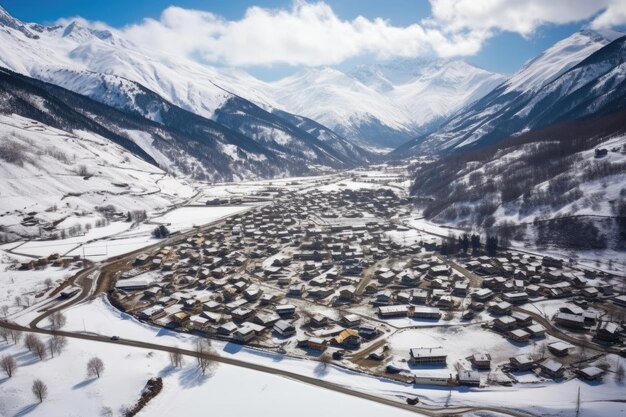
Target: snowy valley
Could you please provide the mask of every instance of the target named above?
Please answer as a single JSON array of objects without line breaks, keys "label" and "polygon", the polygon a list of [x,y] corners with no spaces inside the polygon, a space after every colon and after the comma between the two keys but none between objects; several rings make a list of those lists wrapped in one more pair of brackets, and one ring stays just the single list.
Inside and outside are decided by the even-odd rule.
[{"label": "snowy valley", "polygon": [[[140,25],[158,25],[151,17],[136,25],[116,28],[79,18],[42,24],[22,22],[0,6],[0,417],[77,416],[128,417],[275,415],[330,416],[602,417],[626,415],[626,40],[623,31],[584,28],[561,39],[509,75],[471,65],[472,53],[414,57],[404,51],[351,65],[305,64],[276,79],[257,78],[243,68],[213,64],[197,50],[185,57],[146,47],[129,34]],[[216,42],[238,25],[213,14],[203,16],[202,25],[225,25]],[[443,36],[432,19],[410,30],[429,39]],[[281,18],[289,12],[252,7],[244,18]],[[362,36],[370,22],[360,16],[353,22]],[[377,18],[376,31],[390,23]],[[174,14],[198,12],[174,7]],[[309,3],[294,2],[295,11]]]}]

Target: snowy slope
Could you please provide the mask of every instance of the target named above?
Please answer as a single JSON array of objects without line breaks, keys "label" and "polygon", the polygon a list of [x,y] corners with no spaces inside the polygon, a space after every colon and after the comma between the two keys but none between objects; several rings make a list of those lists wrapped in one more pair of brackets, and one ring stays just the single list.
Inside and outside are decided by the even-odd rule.
[{"label": "snowy slope", "polygon": [[[112,204],[117,211],[144,210],[150,212],[165,208],[188,197],[190,186],[186,181],[169,177],[164,171],[137,157],[126,149],[101,136],[83,131],[69,132],[54,128],[23,117],[0,115],[0,145],[3,156],[0,161],[0,222],[5,233],[26,236],[39,236],[42,227],[63,220],[78,213],[97,213],[96,208]],[[11,149],[17,157],[7,161],[5,149]],[[24,222],[33,212],[36,224],[30,225]],[[175,181],[175,186],[161,187],[161,181]]]},{"label": "snowy slope", "polygon": [[[433,199],[423,205],[425,217],[440,223],[468,229],[494,231],[501,227],[517,240],[533,244],[553,243],[555,247],[581,249],[624,249],[626,231],[621,220],[626,212],[626,109],[604,115],[559,123],[488,145],[475,152],[462,152],[445,155],[440,159],[416,168],[411,192],[424,200]],[[595,155],[597,149],[604,149],[606,154]]]},{"label": "snowy slope", "polygon": [[[551,111],[550,105],[544,103],[537,105],[546,94],[545,86],[558,86],[562,77],[591,55],[604,48],[624,34],[613,31],[603,31],[581,30],[556,44],[529,62],[507,81],[473,104],[457,113],[433,134],[420,136],[397,149],[395,155],[404,155],[407,151],[416,152],[437,152],[465,147],[477,143],[487,143],[499,140],[526,130],[547,125],[552,122],[565,119],[555,117],[543,120],[527,118],[534,111]],[[562,101],[571,96],[572,89],[559,91],[557,99]],[[594,110],[590,108],[588,114],[593,114]],[[608,83],[603,88],[612,88]],[[602,72],[595,72],[599,77]],[[579,112],[576,117],[583,115]],[[620,51],[613,51],[615,55]],[[614,62],[610,65],[619,65]]]}]

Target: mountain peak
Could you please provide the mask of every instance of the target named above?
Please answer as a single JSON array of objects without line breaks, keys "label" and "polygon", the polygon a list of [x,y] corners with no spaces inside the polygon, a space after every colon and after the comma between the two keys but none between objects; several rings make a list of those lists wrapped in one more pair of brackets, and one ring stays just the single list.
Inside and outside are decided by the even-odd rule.
[{"label": "mountain peak", "polygon": [[7,27],[19,31],[23,34],[29,38],[38,40],[39,36],[31,32],[25,25],[25,24],[18,19],[14,17],[9,13],[0,5],[0,26]]},{"label": "mountain peak", "polygon": [[611,42],[625,35],[626,34],[621,32],[609,29],[600,29],[582,28],[578,33],[587,37],[594,41],[598,42],[605,41]]},{"label": "mountain peak", "polygon": [[108,40],[113,38],[113,34],[108,30],[105,29],[101,30],[95,29],[82,25],[77,21],[74,20],[64,28],[62,36],[65,37],[69,37],[74,39],[78,41],[86,41],[91,38],[95,37],[101,40]]}]

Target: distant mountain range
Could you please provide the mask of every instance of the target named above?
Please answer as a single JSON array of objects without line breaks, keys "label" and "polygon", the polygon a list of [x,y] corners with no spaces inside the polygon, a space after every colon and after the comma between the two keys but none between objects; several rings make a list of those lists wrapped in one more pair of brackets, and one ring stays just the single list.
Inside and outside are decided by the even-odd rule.
[{"label": "distant mountain range", "polygon": [[[612,31],[580,31],[550,47],[509,78],[486,71],[455,59],[396,60],[380,64],[362,65],[346,72],[331,68],[306,69],[276,82],[264,82],[238,69],[216,68],[187,59],[144,50],[126,39],[120,31],[96,29],[74,22],[61,26],[46,26],[21,22],[0,8],[0,65],[8,70],[3,72],[5,93],[11,95],[19,91],[18,81],[39,89],[41,100],[47,103],[64,96],[66,105],[80,112],[76,105],[80,99],[64,92],[46,97],[54,85],[86,97],[110,108],[98,107],[99,116],[86,115],[105,128],[118,123],[118,119],[107,121],[114,109],[147,126],[157,126],[180,138],[171,142],[157,134],[140,139],[127,134],[128,127],[117,129],[114,133],[133,142],[161,168],[210,180],[223,180],[305,174],[352,167],[380,160],[380,148],[393,149],[389,158],[402,158],[418,154],[446,154],[493,143],[537,128],[619,110],[623,104],[623,34]],[[169,147],[170,151],[155,158],[154,148]],[[210,146],[210,156],[196,153],[198,147]],[[187,161],[196,159],[199,168],[190,170]],[[0,109],[3,114],[13,110],[3,103]]]},{"label": "distant mountain range", "polygon": [[[52,27],[22,23],[0,9],[0,64],[8,69],[4,74],[6,94],[14,94],[16,90],[9,83],[19,81],[48,91],[53,87],[15,76],[14,72],[64,88],[127,114],[136,116],[136,123],[161,128],[146,128],[154,133],[152,138],[134,139],[124,132],[131,129],[124,127],[118,134],[133,140],[149,155],[154,147],[164,147],[167,141],[171,149],[155,161],[164,169],[190,175],[188,161],[196,160],[198,167],[190,173],[196,178],[207,180],[225,180],[307,174],[369,163],[372,155],[327,128],[318,126],[302,117],[276,111],[260,97],[252,96],[258,101],[252,102],[238,95],[236,91],[249,91],[238,79],[230,79],[209,67],[160,55],[149,55],[114,33],[83,27],[76,23]],[[67,105],[80,112],[78,105],[80,98],[57,89],[52,96],[39,95],[45,103],[64,96]],[[90,103],[99,113],[89,115],[102,126],[117,125],[117,119],[106,120],[116,113]],[[158,135],[162,130],[175,132],[180,139],[173,141]],[[0,105],[0,111],[4,113],[14,110],[6,102]],[[303,126],[310,123],[309,131],[297,126]]]},{"label": "distant mountain range", "polygon": [[403,157],[408,154],[457,152],[469,148],[475,148],[499,141],[515,135],[554,124],[619,111],[626,103],[624,78],[626,74],[624,64],[624,45],[626,41],[623,33],[612,31],[602,31],[582,30],[559,42],[526,64],[508,80],[477,101],[458,112],[434,132],[419,136],[399,147],[392,155]]}]

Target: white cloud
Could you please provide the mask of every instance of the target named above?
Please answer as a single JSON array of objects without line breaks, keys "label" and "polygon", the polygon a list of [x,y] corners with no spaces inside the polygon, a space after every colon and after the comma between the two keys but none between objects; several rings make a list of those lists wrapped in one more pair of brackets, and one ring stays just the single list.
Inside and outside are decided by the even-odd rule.
[{"label": "white cloud", "polygon": [[337,64],[351,58],[369,55],[384,58],[435,55],[446,57],[473,55],[479,52],[486,40],[502,31],[515,32],[528,37],[544,24],[562,24],[593,19],[592,26],[598,28],[626,24],[626,0],[431,0],[432,14],[426,19],[407,26],[394,26],[388,20],[359,17],[352,20],[344,20],[337,16],[329,5],[322,2],[312,3],[296,0],[291,8],[276,10],[258,7],[250,7],[240,20],[231,21],[209,12],[171,6],[164,10],[159,19],[146,19],[139,23],[122,29],[126,37],[141,47],[163,50],[170,54],[199,57],[209,62],[238,66],[283,64],[312,66]]},{"label": "white cloud", "polygon": [[515,32],[525,36],[531,36],[538,27],[547,24],[564,24],[583,21],[592,17],[603,9],[608,8],[606,12],[612,13],[613,8],[623,6],[624,0],[430,0],[432,8],[432,16],[428,22],[451,33],[464,30],[503,31]]},{"label": "white cloud", "polygon": [[596,29],[610,28],[626,24],[626,0],[613,0],[603,12],[592,21],[591,26]]},{"label": "white cloud", "polygon": [[280,64],[303,65],[318,65],[337,64],[347,59],[367,54],[383,58],[396,57],[412,57],[433,54],[444,56],[475,54],[479,50],[483,40],[476,32],[444,36],[439,28],[425,27],[418,23],[402,27],[391,25],[387,20],[358,17],[351,21],[340,19],[328,4],[297,2],[289,10],[273,10],[257,7],[249,8],[242,19],[237,21],[227,21],[212,13],[169,6],[162,14],[159,20],[148,19],[124,29],[126,36],[139,45],[187,55],[199,55],[208,61],[224,63],[235,66]]}]

